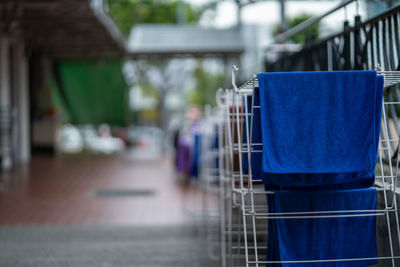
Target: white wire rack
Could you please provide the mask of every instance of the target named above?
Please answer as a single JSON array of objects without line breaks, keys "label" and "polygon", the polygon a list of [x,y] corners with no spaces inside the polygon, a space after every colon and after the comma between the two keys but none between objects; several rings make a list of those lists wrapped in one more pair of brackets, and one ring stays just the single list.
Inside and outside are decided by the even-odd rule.
[{"label": "white wire rack", "polygon": [[219,221],[221,218],[221,212],[223,209],[218,203],[220,198],[219,181],[220,176],[219,171],[220,161],[218,143],[220,139],[219,134],[219,129],[221,121],[221,117],[219,114],[219,109],[212,110],[210,106],[206,106],[204,116],[201,125],[201,150],[200,148],[201,162],[200,175],[204,191],[202,204],[205,221],[205,230],[207,245],[207,249],[209,258],[215,260],[220,260],[221,253],[220,248],[221,243]]},{"label": "white wire rack", "polygon": [[[236,87],[235,76],[238,68],[234,67],[232,71],[232,90],[219,90],[217,94],[217,100],[219,111],[215,114],[221,119],[217,120],[218,128],[219,145],[217,154],[219,166],[218,171],[220,199],[220,226],[221,266],[263,266],[275,263],[322,263],[338,261],[354,261],[367,260],[371,258],[307,260],[301,261],[267,261],[266,257],[267,245],[267,221],[273,219],[325,218],[369,216],[377,216],[377,220],[380,231],[386,232],[378,239],[378,257],[373,259],[388,263],[394,266],[400,257],[400,230],[397,209],[397,198],[396,193],[400,192],[396,185],[399,166],[399,143],[400,125],[398,117],[400,113],[400,91],[397,85],[400,83],[400,71],[378,71],[378,75],[383,75],[385,84],[380,141],[378,151],[378,163],[376,169],[376,187],[380,201],[376,210],[335,210],[329,211],[269,213],[267,207],[266,194],[274,193],[265,190],[262,181],[252,179],[251,166],[251,153],[262,153],[261,143],[252,143],[253,116],[254,110],[261,107],[253,105],[249,106],[246,99],[250,97],[254,102],[253,93],[258,84],[257,76]],[[249,162],[248,171],[244,172],[243,160],[246,154]]]}]

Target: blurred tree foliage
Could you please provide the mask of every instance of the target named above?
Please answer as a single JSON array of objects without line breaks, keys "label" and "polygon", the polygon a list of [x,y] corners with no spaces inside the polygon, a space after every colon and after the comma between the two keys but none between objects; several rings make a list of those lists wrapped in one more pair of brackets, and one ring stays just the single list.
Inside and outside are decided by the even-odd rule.
[{"label": "blurred tree foliage", "polygon": [[[201,6],[193,6],[184,0],[107,0],[110,14],[113,19],[125,37],[129,36],[131,29],[134,25],[143,23],[172,24],[177,24],[180,17],[185,24],[197,24],[202,17],[202,22],[211,21],[215,16],[215,12],[218,0],[212,1]],[[158,68],[162,73],[165,72],[163,60],[158,59],[140,63],[143,70],[134,82],[142,88],[144,95],[151,96],[159,99],[160,104],[158,109],[151,111],[147,110],[142,112],[142,119],[149,120],[159,118],[162,127],[163,112],[161,107],[165,106],[165,94],[163,87],[158,84],[153,84],[145,73],[151,68]],[[194,74],[196,89],[188,96],[191,103],[203,105],[208,103],[215,104],[215,92],[222,83],[223,77],[205,71],[202,67],[200,62]],[[136,114],[139,121],[140,115]]]},{"label": "blurred tree foliage", "polygon": [[[309,41],[315,39],[317,39],[319,35],[319,30],[320,24],[318,23],[312,26],[306,30],[293,36],[290,40],[294,43],[300,44],[304,44]],[[313,17],[313,15],[309,14],[303,13],[288,20],[288,24],[289,28],[292,28],[309,19]],[[276,36],[282,32],[281,28],[279,24],[277,24],[274,28],[273,33],[274,38]]]},{"label": "blurred tree foliage", "polygon": [[[297,34],[292,37],[293,42],[296,43],[303,44],[310,40],[317,39],[319,34],[319,23],[317,23],[312,26],[303,32]],[[308,14],[302,14],[300,15],[295,17],[290,20],[289,21],[289,27],[292,28],[301,23],[309,19],[314,16]]]},{"label": "blurred tree foliage", "polygon": [[[179,6],[178,8],[179,2],[176,0],[171,1],[167,0],[108,0],[108,2],[110,13],[116,23],[125,36],[128,36],[133,25],[140,23],[177,23]],[[215,8],[216,3],[212,3],[196,8],[187,3],[182,1],[183,8],[185,16],[186,23],[191,24],[198,22],[202,14],[207,10]]]},{"label": "blurred tree foliage", "polygon": [[188,99],[190,104],[194,104],[202,106],[209,104],[215,107],[216,101],[216,92],[219,87],[223,86],[224,78],[223,74],[217,74],[208,72],[204,67],[201,61],[200,61],[194,73],[195,82],[195,86],[194,90],[190,91],[188,95]]}]

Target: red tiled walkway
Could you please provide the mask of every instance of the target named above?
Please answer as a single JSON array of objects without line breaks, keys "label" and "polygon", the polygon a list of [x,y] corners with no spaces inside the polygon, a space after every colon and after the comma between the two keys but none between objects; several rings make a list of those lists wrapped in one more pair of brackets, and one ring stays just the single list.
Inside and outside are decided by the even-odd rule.
[{"label": "red tiled walkway", "polygon": [[[200,197],[201,193],[197,190],[184,187],[177,184],[171,161],[166,157],[153,161],[142,161],[133,159],[128,152],[122,155],[106,156],[91,156],[87,155],[73,156],[35,156],[29,166],[19,168],[11,173],[6,178],[3,174],[3,180],[8,180],[0,194],[0,225],[55,224],[128,224],[132,225],[167,224],[184,223],[194,218],[187,210],[199,209]],[[94,192],[99,189],[152,190],[155,194],[146,196],[96,197]]]}]

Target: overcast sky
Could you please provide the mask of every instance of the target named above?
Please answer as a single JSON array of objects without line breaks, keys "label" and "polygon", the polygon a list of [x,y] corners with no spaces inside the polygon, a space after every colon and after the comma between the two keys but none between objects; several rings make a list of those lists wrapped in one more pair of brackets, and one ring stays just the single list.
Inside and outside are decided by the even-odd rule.
[{"label": "overcast sky", "polygon": [[[244,8],[242,12],[242,20],[244,24],[259,24],[269,26],[279,22],[279,6],[278,1],[267,1],[249,5]],[[322,13],[337,5],[340,1],[329,0],[331,1],[288,1],[286,5],[287,16],[292,17],[302,13],[307,13],[317,15]],[[217,12],[217,16],[213,25],[214,26],[223,28],[232,26],[236,24],[236,5],[233,0],[220,1],[222,2],[218,5]],[[344,10],[340,10],[323,20],[323,24],[328,27],[331,28],[341,27],[345,16]],[[356,12],[356,3],[348,4],[347,11],[347,16],[351,22],[353,17]],[[208,2],[210,0],[185,0],[195,5],[200,5]],[[365,16],[363,1],[360,1],[360,12],[363,17]]]}]

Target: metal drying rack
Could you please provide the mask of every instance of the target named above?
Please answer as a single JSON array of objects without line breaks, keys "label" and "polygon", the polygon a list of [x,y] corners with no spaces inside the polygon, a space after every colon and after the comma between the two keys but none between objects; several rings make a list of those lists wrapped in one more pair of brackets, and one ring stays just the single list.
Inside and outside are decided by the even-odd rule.
[{"label": "metal drying rack", "polygon": [[[383,200],[382,208],[374,210],[342,210],[303,212],[268,213],[267,203],[265,195],[274,193],[265,190],[262,181],[252,179],[251,166],[251,153],[262,153],[261,143],[252,143],[253,113],[260,106],[254,106],[253,92],[258,85],[258,80],[256,75],[239,86],[236,85],[236,76],[239,70],[235,65],[232,69],[232,89],[219,89],[217,93],[218,111],[215,115],[218,126],[215,133],[219,138],[218,153],[213,152],[218,158],[218,171],[220,203],[219,207],[221,266],[265,266],[265,264],[282,263],[318,263],[344,261],[377,260],[391,261],[393,267],[396,263],[396,259],[400,259],[400,230],[397,209],[397,199],[396,194],[400,191],[396,186],[399,167],[399,146],[400,122],[396,112],[400,109],[400,91],[398,85],[400,81],[400,71],[382,71],[377,65],[377,74],[384,76],[385,95],[383,105],[381,134],[378,152],[378,161],[375,187]],[[380,240],[387,243],[390,253],[373,258],[334,259],[289,261],[267,261],[266,257],[267,243],[267,221],[273,219],[335,218],[340,217],[358,217],[360,216],[377,216],[379,225],[383,225],[388,233],[387,240]],[[247,153],[248,164],[248,173],[243,172],[243,159]],[[249,95],[253,101],[250,108],[246,100]],[[244,132],[247,140],[243,142]]]}]

